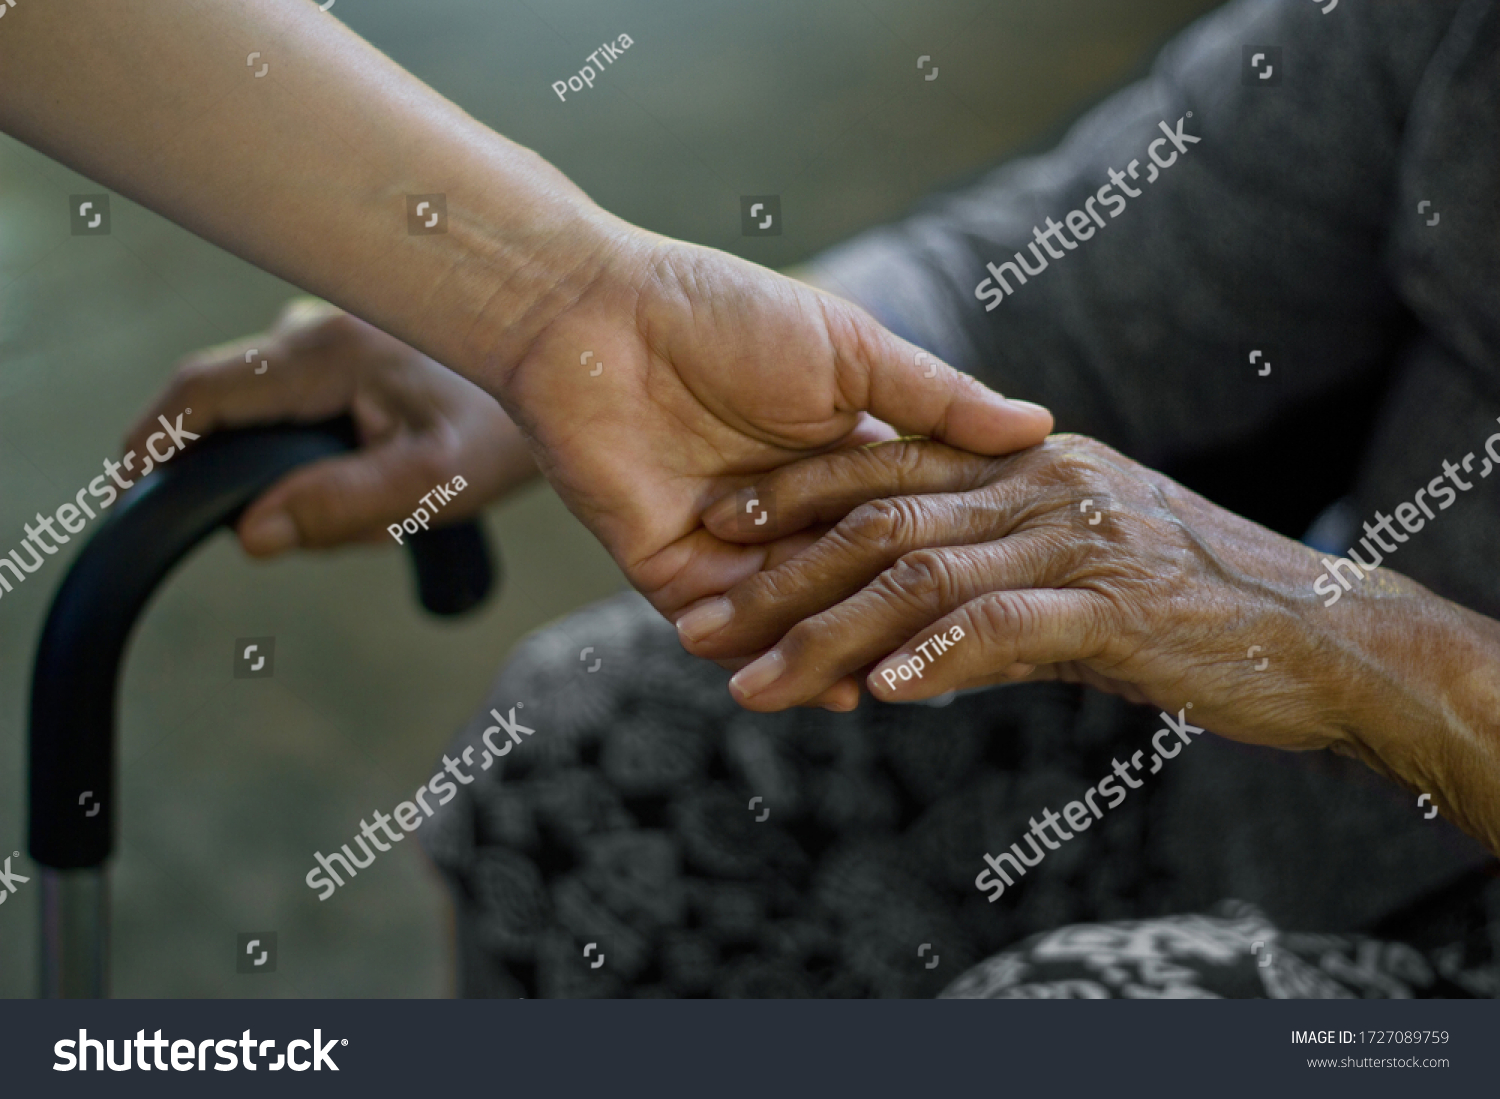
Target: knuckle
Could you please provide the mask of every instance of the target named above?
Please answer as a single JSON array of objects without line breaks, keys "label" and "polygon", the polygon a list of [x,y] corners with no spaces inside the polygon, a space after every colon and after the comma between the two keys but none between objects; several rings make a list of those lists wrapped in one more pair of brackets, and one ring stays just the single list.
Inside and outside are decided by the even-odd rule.
[{"label": "knuckle", "polygon": [[1040,456],[1057,474],[1078,477],[1086,476],[1099,472],[1109,463],[1107,455],[1108,449],[1093,439],[1083,435],[1069,434],[1054,437],[1046,442]]},{"label": "knuckle", "polygon": [[341,309],[329,308],[317,314],[314,322],[319,329],[326,332],[350,334],[363,330],[361,324],[350,314]]},{"label": "knuckle", "polygon": [[830,624],[823,620],[822,616],[816,616],[799,622],[787,632],[777,646],[788,659],[789,663],[798,663],[805,656],[813,656],[827,650],[831,632]]},{"label": "knuckle", "polygon": [[1075,531],[1062,527],[1048,531],[1044,541],[1048,574],[1055,586],[1062,587],[1082,586],[1095,576],[1101,565],[1102,545],[1091,537],[1079,537]]},{"label": "knuckle", "polygon": [[995,642],[1005,643],[1019,637],[1027,623],[1027,612],[1023,603],[1011,597],[1011,593],[995,592],[982,597],[971,604],[970,617],[975,630],[983,637]]},{"label": "knuckle", "polygon": [[954,570],[947,556],[938,550],[926,548],[906,553],[888,573],[890,586],[899,592],[925,602],[947,603],[954,589]]},{"label": "knuckle", "polygon": [[460,442],[455,438],[439,434],[424,440],[424,444],[417,448],[410,458],[412,473],[416,480],[431,487],[441,481],[446,482],[451,479],[459,465],[462,450]]},{"label": "knuckle", "polygon": [[1095,612],[1089,623],[1092,636],[1105,653],[1131,654],[1145,650],[1151,643],[1153,636],[1159,635],[1159,623],[1154,622],[1151,615],[1133,601],[1124,603],[1102,600],[1094,604]]},{"label": "knuckle", "polygon": [[201,352],[181,361],[168,384],[166,394],[181,394],[189,392],[198,392],[211,382],[219,368],[220,358]]},{"label": "knuckle", "polygon": [[[1037,483],[1047,490],[1048,508],[1065,508],[1076,512],[1082,499],[1090,499],[1100,511],[1115,516],[1122,498],[1130,496],[1129,472],[1122,467],[1123,458],[1106,446],[1085,436],[1067,435],[1049,439],[1038,456],[1034,472]],[[1099,536],[1107,533],[1103,528],[1093,531]]]},{"label": "knuckle", "polygon": [[272,334],[285,337],[289,336],[294,338],[300,335],[341,330],[336,322],[349,317],[345,311],[332,304],[310,296],[299,296],[286,303],[272,328]]},{"label": "knuckle", "polygon": [[210,366],[194,364],[181,367],[153,402],[157,408],[180,410],[187,407],[195,408],[204,416],[214,411],[215,403],[213,396],[214,385]]},{"label": "knuckle", "polygon": [[286,499],[286,511],[292,518],[307,546],[313,548],[331,545],[354,528],[353,515],[348,493],[339,491],[322,479],[315,479],[296,486]]},{"label": "knuckle", "polygon": [[1067,456],[1054,467],[1058,480],[1074,491],[1097,492],[1107,492],[1110,486],[1110,480],[1106,472],[1092,455],[1082,454],[1072,454]]},{"label": "knuckle", "polygon": [[890,441],[874,447],[851,452],[851,456],[870,473],[870,479],[882,482],[888,479],[888,475],[894,471],[899,483],[917,471],[924,462],[923,444],[912,441]]},{"label": "knuckle", "polygon": [[422,483],[430,482],[435,483],[440,480],[445,480],[449,464],[448,457],[441,448],[424,448],[413,460],[413,471]]},{"label": "knuckle", "polygon": [[789,599],[797,591],[797,581],[788,564],[756,575],[741,585],[733,597],[737,616],[747,612],[757,612]]},{"label": "knuckle", "polygon": [[842,534],[853,544],[887,546],[910,537],[917,525],[914,506],[904,498],[874,500],[861,505],[853,510],[839,525]]},{"label": "knuckle", "polygon": [[1066,452],[1082,455],[1092,455],[1099,456],[1112,452],[1110,448],[1091,436],[1075,433],[1060,433],[1048,439],[1045,446],[1049,450]]},{"label": "knuckle", "polygon": [[310,464],[292,473],[280,487],[285,494],[285,505],[310,546],[333,545],[366,529],[401,521],[410,515],[418,502],[391,488],[376,470],[356,460],[325,459]]}]

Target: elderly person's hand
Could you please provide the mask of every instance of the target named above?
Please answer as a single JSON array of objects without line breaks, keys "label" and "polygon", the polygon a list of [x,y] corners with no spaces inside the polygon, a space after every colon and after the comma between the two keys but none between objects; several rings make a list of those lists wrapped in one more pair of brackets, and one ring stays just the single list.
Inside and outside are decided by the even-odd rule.
[{"label": "elderly person's hand", "polygon": [[409,346],[329,304],[306,298],[292,301],[268,331],[190,355],[131,430],[123,449],[145,454],[145,441],[160,414],[171,416],[192,408],[191,426],[201,435],[218,428],[280,422],[313,422],[346,412],[354,419],[361,443],[357,451],[304,465],[286,475],[252,502],[236,525],[246,552],[268,557],[292,548],[327,548],[353,541],[388,541],[387,527],[402,520],[434,485],[462,474],[469,486],[438,513],[440,523],[463,519],[537,474],[529,448],[498,403],[484,391]]},{"label": "elderly person's hand", "polygon": [[1314,591],[1324,566],[1315,552],[1221,508],[1087,437],[1059,436],[1009,458],[984,459],[932,443],[893,443],[801,461],[760,479],[753,490],[775,510],[762,532],[737,521],[740,499],[723,499],[705,514],[707,528],[726,539],[779,538],[812,524],[837,523],[810,547],[681,616],[678,630],[692,653],[720,659],[771,649],[737,674],[731,688],[747,708],[771,712],[840,690],[846,703],[859,673],[875,696],[886,701],[919,700],[960,689],[1026,680],[1080,681],[1160,708],[1226,737],[1285,749],[1334,748],[1434,796],[1447,814],[1495,847],[1500,846],[1500,724],[1500,625],[1437,597],[1395,573],[1380,569],[1326,607],[1327,582]]},{"label": "elderly person's hand", "polygon": [[[1323,608],[1310,587],[1320,568],[1313,552],[1219,508],[1087,437],[1058,436],[1008,459],[979,458],[935,443],[893,443],[800,463],[760,479],[756,491],[775,503],[776,534],[784,535],[810,522],[839,520],[815,545],[680,620],[683,635],[693,653],[724,658],[775,643],[775,649],[735,677],[734,692],[750,709],[765,710],[796,704],[842,677],[868,669],[868,688],[886,701],[910,701],[994,683],[1047,679],[1079,681],[1174,711],[1192,702],[1195,722],[1285,747],[1325,747],[1342,736],[1321,701],[1312,705],[1303,624]],[[709,511],[705,523],[724,538],[745,537],[731,500]],[[732,607],[733,619],[705,636],[700,627]],[[940,650],[924,643],[933,636],[961,638]]]}]

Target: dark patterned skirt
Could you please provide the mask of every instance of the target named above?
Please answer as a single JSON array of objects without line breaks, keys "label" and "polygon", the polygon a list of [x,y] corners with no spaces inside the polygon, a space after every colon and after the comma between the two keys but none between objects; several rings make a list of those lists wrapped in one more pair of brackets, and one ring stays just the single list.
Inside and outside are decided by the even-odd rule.
[{"label": "dark patterned skirt", "polygon": [[[450,753],[490,763],[418,833],[450,881],[455,902],[460,994],[481,997],[690,996],[754,997],[971,996],[1494,996],[1500,993],[1500,885],[1492,856],[1362,767],[1327,753],[1279,753],[1198,736],[1086,830],[1056,842],[995,900],[975,886],[988,854],[1010,849],[1047,810],[1056,813],[1152,742],[1162,715],[1099,693],[1054,683],[1000,687],[921,705],[884,705],[868,698],[850,715],[808,709],[767,716],[741,711],[727,694],[727,673],[685,654],[670,627],[633,593],[603,602],[538,632],[521,645]],[[493,712],[525,728],[497,760],[482,745]]]}]

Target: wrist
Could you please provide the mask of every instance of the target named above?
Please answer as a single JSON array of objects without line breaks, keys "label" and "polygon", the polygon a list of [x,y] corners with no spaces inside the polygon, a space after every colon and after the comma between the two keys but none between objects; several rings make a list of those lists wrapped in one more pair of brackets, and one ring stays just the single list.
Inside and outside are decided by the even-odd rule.
[{"label": "wrist", "polygon": [[[1218,629],[1231,625],[1224,638],[1224,659],[1243,669],[1235,684],[1239,700],[1234,709],[1244,715],[1240,733],[1253,742],[1298,749],[1330,748],[1354,755],[1368,695],[1382,683],[1382,671],[1361,639],[1367,631],[1368,610],[1354,594],[1340,590],[1340,598],[1327,601],[1319,580],[1325,566],[1316,551],[1222,508],[1161,476],[1156,482],[1174,514],[1203,538],[1230,588],[1228,600],[1209,600],[1205,608]],[[1233,608],[1226,621],[1223,607]]]},{"label": "wrist", "polygon": [[[619,255],[648,234],[607,213],[542,157],[469,119],[422,134],[408,128],[400,147],[384,150],[380,160],[414,167],[365,186],[346,235],[356,240],[399,218],[394,240],[374,255],[358,246],[336,266],[359,273],[334,287],[314,289],[502,398],[508,373],[545,328],[579,298],[610,277]],[[440,218],[431,229],[413,211],[414,196],[437,199],[421,215]]]},{"label": "wrist", "polygon": [[499,397],[510,371],[548,324],[608,275],[614,259],[636,231],[599,207],[539,155],[491,134],[499,148],[478,153],[458,182],[449,184],[445,233],[409,238],[431,283],[416,310],[423,330],[419,346]]},{"label": "wrist", "polygon": [[[1500,853],[1500,722],[1493,716],[1500,711],[1500,624],[1442,599],[1406,579],[1388,574],[1396,583],[1357,593],[1349,609],[1352,620],[1350,634],[1366,668],[1355,687],[1347,721],[1349,752],[1413,792],[1429,794],[1444,816]],[[1386,577],[1382,570],[1369,580]]]},{"label": "wrist", "polygon": [[633,241],[643,233],[600,208],[552,166],[528,150],[519,150],[519,155],[505,161],[511,179],[465,231],[454,259],[454,277],[467,282],[464,295],[467,339],[462,351],[462,371],[500,397],[514,368],[548,326],[585,295],[616,277],[621,254],[630,252]]}]

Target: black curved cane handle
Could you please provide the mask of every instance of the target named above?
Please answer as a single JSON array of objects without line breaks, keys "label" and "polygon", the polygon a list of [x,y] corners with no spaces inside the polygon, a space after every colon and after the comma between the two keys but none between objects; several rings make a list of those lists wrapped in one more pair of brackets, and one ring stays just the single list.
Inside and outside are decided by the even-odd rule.
[{"label": "black curved cane handle", "polygon": [[[111,853],[114,837],[115,707],[118,677],[131,628],[154,591],[180,559],[221,526],[232,524],[258,494],[293,468],[355,447],[353,422],[341,417],[318,424],[224,430],[207,435],[141,482],[106,515],[67,573],[52,603],[37,650],[31,694],[29,852],[38,864],[60,870],[99,866]],[[422,603],[435,614],[452,615],[474,607],[486,597],[493,583],[493,563],[478,525],[473,521],[419,533],[409,539]]]}]

